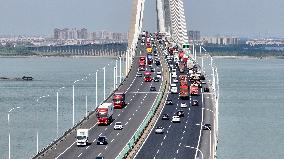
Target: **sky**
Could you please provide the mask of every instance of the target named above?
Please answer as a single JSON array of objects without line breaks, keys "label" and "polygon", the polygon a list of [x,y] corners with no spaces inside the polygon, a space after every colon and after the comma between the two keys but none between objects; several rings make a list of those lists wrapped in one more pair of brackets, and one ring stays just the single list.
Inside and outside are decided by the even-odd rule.
[{"label": "sky", "polygon": [[[0,0],[0,35],[47,35],[51,36],[54,28],[62,28],[66,27],[73,28],[86,28],[90,31],[105,30],[117,32],[127,32],[130,24],[132,0]],[[232,35],[246,37],[284,37],[284,0],[183,0],[188,30],[200,30],[201,34],[210,36],[217,35]],[[146,0],[144,20],[144,29],[152,31],[156,31],[156,25],[155,0]]]}]

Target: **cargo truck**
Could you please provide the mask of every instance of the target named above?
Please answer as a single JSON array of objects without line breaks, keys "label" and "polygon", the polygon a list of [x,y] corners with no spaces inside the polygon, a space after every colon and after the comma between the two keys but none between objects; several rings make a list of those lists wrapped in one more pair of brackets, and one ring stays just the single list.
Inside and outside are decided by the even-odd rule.
[{"label": "cargo truck", "polygon": [[86,129],[78,129],[77,132],[76,140],[77,146],[87,146],[88,144],[88,131],[90,130]]},{"label": "cargo truck", "polygon": [[189,90],[188,86],[187,75],[181,75],[179,76],[180,84],[180,90],[179,95],[180,99],[187,99],[185,100],[189,99]]},{"label": "cargo truck", "polygon": [[151,82],[152,80],[151,76],[151,72],[145,72],[144,75],[144,81],[147,82]]},{"label": "cargo truck", "polygon": [[101,105],[97,107],[96,111],[96,115],[98,119],[98,125],[109,125],[112,121],[112,117],[114,108],[113,103],[105,103],[101,104]]},{"label": "cargo truck", "polygon": [[139,71],[145,71],[146,57],[144,56],[140,56],[139,59]]},{"label": "cargo truck", "polygon": [[194,84],[191,84],[190,87],[190,94],[193,95],[199,95],[199,87]]},{"label": "cargo truck", "polygon": [[113,99],[113,104],[115,109],[122,109],[125,105],[125,93],[120,92],[116,92],[115,94],[114,92]]}]

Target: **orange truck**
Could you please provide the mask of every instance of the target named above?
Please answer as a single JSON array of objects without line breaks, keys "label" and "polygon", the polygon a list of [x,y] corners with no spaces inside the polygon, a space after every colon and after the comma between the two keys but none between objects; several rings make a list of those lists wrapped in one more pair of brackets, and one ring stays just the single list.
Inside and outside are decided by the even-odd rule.
[{"label": "orange truck", "polygon": [[180,99],[189,99],[189,91],[187,79],[187,75],[181,75],[179,76],[180,84],[180,90],[179,95]]},{"label": "orange truck", "polygon": [[113,104],[115,109],[122,109],[125,105],[125,93],[120,92],[116,92],[115,94],[114,92],[113,99]]}]

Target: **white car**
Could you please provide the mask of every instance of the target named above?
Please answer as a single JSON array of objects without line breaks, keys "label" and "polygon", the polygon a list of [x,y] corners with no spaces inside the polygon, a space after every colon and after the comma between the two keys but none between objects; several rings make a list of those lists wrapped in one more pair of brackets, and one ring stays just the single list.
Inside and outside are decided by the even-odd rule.
[{"label": "white car", "polygon": [[177,78],[177,74],[175,73],[173,73],[172,76],[172,78]]},{"label": "white car", "polygon": [[157,126],[155,130],[155,133],[158,134],[163,134],[164,132],[164,128],[159,126]]},{"label": "white car", "polygon": [[157,71],[157,75],[161,75],[161,71]]},{"label": "white car", "polygon": [[150,67],[152,67],[152,64],[147,65]]},{"label": "white car", "polygon": [[180,117],[178,116],[173,116],[172,119],[173,124],[175,122],[180,122]]},{"label": "white car", "polygon": [[187,104],[185,103],[181,103],[180,106],[182,108],[187,108]]},{"label": "white car", "polygon": [[174,83],[178,83],[178,79],[176,78],[174,78],[173,81]]},{"label": "white car", "polygon": [[121,122],[116,122],[114,126],[114,130],[122,130],[123,128],[123,126]]},{"label": "white car", "polygon": [[178,93],[176,85],[175,87],[171,87],[171,93],[175,93],[174,94]]}]

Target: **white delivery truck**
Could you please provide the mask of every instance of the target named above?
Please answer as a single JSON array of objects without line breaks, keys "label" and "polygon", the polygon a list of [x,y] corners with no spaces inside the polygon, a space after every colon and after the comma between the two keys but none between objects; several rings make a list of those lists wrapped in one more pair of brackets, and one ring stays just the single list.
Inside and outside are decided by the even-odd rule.
[{"label": "white delivery truck", "polygon": [[90,130],[86,129],[78,129],[77,131],[77,135],[76,139],[77,137],[76,143],[77,141],[77,146],[84,146],[88,145],[88,131]]}]

